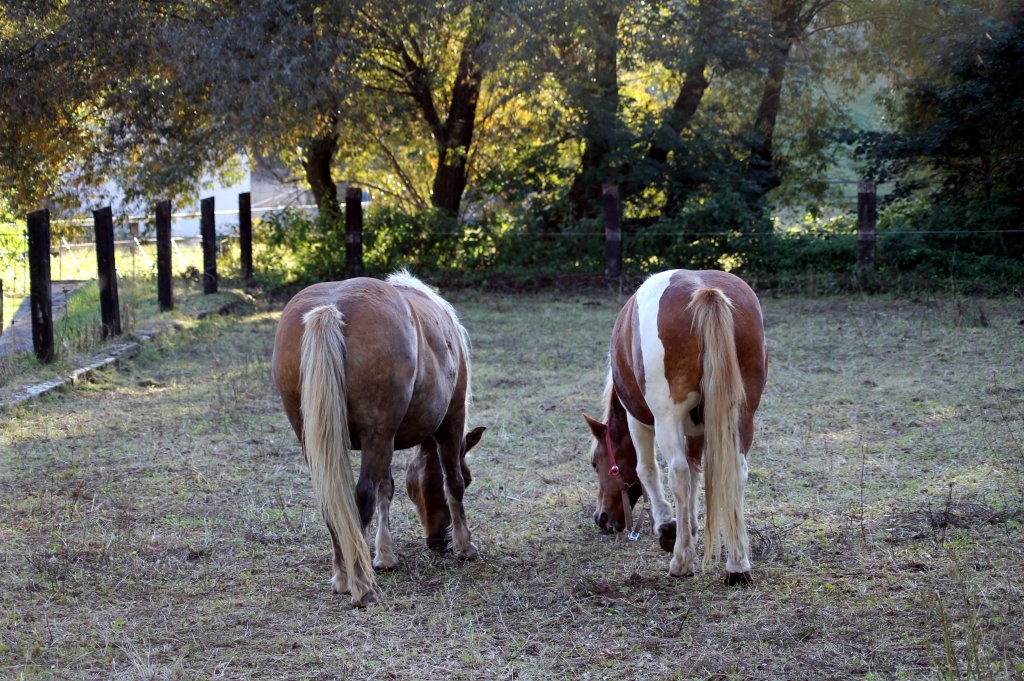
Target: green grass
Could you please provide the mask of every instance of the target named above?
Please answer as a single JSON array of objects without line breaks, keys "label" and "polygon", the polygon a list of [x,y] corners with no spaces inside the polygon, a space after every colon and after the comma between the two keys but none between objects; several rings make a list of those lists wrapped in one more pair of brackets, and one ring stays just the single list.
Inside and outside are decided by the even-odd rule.
[{"label": "green grass", "polygon": [[[238,275],[236,258],[222,258],[218,265],[218,272],[221,277],[220,292],[212,295],[203,294],[201,281],[192,261],[179,258],[172,282],[174,310],[163,313],[159,312],[156,279],[147,273],[140,276],[118,276],[118,296],[122,337],[103,338],[98,283],[95,279],[83,283],[75,280],[55,280],[50,284],[54,294],[64,287],[68,303],[63,314],[54,314],[55,361],[42,366],[29,351],[0,357],[0,388],[25,385],[58,377],[92,360],[110,344],[133,338],[140,333],[147,334],[158,329],[192,324],[198,314],[217,309],[239,297],[241,291],[231,288]],[[10,320],[25,297],[4,299],[4,318]],[[9,342],[9,335],[0,336],[0,343]],[[185,255],[197,250],[185,247]],[[121,266],[118,271],[123,275],[125,269]]]},{"label": "green grass", "polygon": [[[235,317],[207,319],[148,346],[138,358],[85,384],[0,414],[0,676],[12,678],[349,678],[684,678],[952,678],[1013,679],[1024,673],[1021,583],[1024,494],[1024,377],[1021,300],[902,299],[885,297],[763,297],[771,359],[767,392],[758,415],[747,503],[754,550],[753,587],[724,588],[722,565],[683,580],[667,577],[668,557],[649,536],[636,543],[598,533],[590,518],[597,485],[587,461],[589,440],[580,412],[598,413],[610,326],[625,296],[602,292],[512,296],[464,291],[451,296],[473,338],[475,397],[470,423],[490,428],[470,458],[474,479],[465,506],[482,559],[465,565],[426,549],[402,482],[409,452],[396,454],[392,524],[401,566],[380,576],[383,603],[357,611],[329,590],[329,541],[316,510],[300,450],[268,379],[276,310],[252,306]],[[985,317],[961,313],[981,305]]]}]

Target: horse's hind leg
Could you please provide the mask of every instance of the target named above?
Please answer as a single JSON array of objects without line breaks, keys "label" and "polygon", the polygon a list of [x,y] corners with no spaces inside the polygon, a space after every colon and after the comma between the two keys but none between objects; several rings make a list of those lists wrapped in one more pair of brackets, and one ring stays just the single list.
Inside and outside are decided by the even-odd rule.
[{"label": "horse's hind leg", "polygon": [[[463,426],[462,419],[450,419],[435,433],[444,480],[445,495],[452,521],[451,536],[453,552],[457,558],[465,560],[473,559],[478,556],[478,550],[471,540],[471,534],[466,522],[463,501],[465,485],[462,469],[462,456]],[[452,424],[457,420],[458,424]]]},{"label": "horse's hind leg", "polygon": [[748,475],[747,453],[751,445],[753,430],[753,414],[742,414],[740,420],[740,428],[739,449],[736,454],[739,459],[740,473],[738,483],[740,488],[738,508],[734,511],[738,516],[734,523],[727,523],[725,527],[735,527],[735,532],[725,537],[727,553],[726,568],[727,573],[726,582],[728,586],[751,583],[749,539],[745,523],[743,498]]},{"label": "horse's hind leg", "polygon": [[687,458],[681,428],[670,419],[663,423],[656,423],[655,429],[658,445],[668,461],[670,485],[675,496],[678,528],[669,571],[670,576],[688,576],[694,573],[696,553],[695,548],[694,529],[691,525],[691,517],[690,510],[691,498],[697,491],[691,487],[691,474],[690,463]]},{"label": "horse's hind leg", "polygon": [[[345,559],[334,526],[324,520],[332,542],[332,576],[330,582],[333,591],[338,594],[350,592],[347,582],[347,573]],[[291,421],[301,441],[302,435],[302,427],[301,412]],[[303,446],[303,455],[308,465],[308,457]],[[288,412],[290,419],[292,412]]]},{"label": "horse's hind leg", "polygon": [[332,571],[331,586],[334,592],[339,594],[349,592],[349,588],[347,582],[347,574],[344,557],[334,528],[328,523],[327,526],[331,538],[333,550]]},{"label": "horse's hind leg", "polygon": [[392,535],[390,529],[390,505],[394,492],[394,484],[391,468],[393,456],[393,441],[386,438],[363,437],[362,442],[362,451],[360,475],[357,487],[357,500],[364,532],[369,528],[375,509],[378,515],[378,524],[375,539],[375,552],[373,563],[374,569],[387,570],[397,567],[399,560],[394,552]]},{"label": "horse's hind leg", "polygon": [[688,511],[691,532],[694,536],[694,544],[696,544],[697,520],[697,491],[700,487],[701,463],[704,445],[704,435],[686,437],[686,452],[689,469],[690,493],[688,500]]},{"label": "horse's hind leg", "polygon": [[374,567],[379,570],[388,570],[397,567],[399,560],[393,549],[393,540],[390,528],[390,506],[394,493],[394,480],[390,472],[378,487],[377,501],[378,523],[375,546],[375,555],[373,563]]}]

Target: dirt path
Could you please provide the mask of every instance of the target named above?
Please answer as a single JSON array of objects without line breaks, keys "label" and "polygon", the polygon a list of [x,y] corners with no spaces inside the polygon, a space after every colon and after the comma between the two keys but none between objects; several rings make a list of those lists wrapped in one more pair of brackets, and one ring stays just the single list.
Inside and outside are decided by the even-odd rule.
[{"label": "dirt path", "polygon": [[[31,313],[31,296],[24,300],[15,313],[11,324],[2,330],[0,334],[0,357],[22,352],[31,352],[33,348]],[[66,309],[67,297],[85,283],[84,281],[58,281],[51,284],[52,314],[54,323],[62,317]]]}]

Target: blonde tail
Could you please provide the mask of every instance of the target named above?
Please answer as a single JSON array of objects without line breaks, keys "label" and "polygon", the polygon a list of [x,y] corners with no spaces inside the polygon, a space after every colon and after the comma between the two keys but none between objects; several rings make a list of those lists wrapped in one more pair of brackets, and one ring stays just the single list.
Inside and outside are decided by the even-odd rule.
[{"label": "blonde tail", "polygon": [[372,597],[376,590],[370,553],[363,534],[355,499],[353,476],[348,457],[349,439],[346,395],[344,322],[342,313],[333,305],[324,305],[312,309],[304,315],[300,366],[304,448],[316,497],[320,503],[324,520],[333,532],[345,562],[347,581],[354,604],[364,604],[367,594]]},{"label": "blonde tail", "polygon": [[744,520],[743,495],[746,480],[739,442],[739,414],[746,397],[736,351],[732,302],[720,289],[702,288],[695,292],[689,305],[693,316],[693,328],[699,340],[703,362],[702,391],[704,403],[705,441],[704,456],[706,513],[704,566],[721,555],[721,537],[735,538],[737,555],[749,556],[749,541]]}]

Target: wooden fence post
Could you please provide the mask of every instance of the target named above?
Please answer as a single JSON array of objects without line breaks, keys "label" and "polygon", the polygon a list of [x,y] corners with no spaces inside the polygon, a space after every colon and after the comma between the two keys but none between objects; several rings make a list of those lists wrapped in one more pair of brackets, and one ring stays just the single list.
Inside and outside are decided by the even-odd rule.
[{"label": "wooden fence post", "polygon": [[160,311],[168,311],[173,309],[172,260],[171,221],[171,200],[165,200],[156,204],[157,271],[158,297]]},{"label": "wooden fence post", "polygon": [[872,181],[862,181],[858,183],[857,208],[857,223],[858,227],[857,248],[857,265],[859,270],[873,270],[875,265],[876,243],[877,205],[876,184]]},{"label": "wooden fence post", "polygon": [[214,197],[209,197],[201,200],[201,230],[204,270],[203,274],[204,294],[210,294],[217,293],[218,289],[216,254],[216,237],[214,207]]},{"label": "wooden fence post", "polygon": [[33,348],[38,359],[44,363],[53,362],[55,355],[54,350],[50,269],[50,218],[48,210],[43,209],[28,214],[28,246],[30,277],[30,301],[32,320]]},{"label": "wooden fence post", "polygon": [[363,266],[362,237],[363,227],[362,188],[350,186],[346,189],[345,200],[345,232],[346,254],[346,276],[357,276],[362,272]]},{"label": "wooden fence post", "polygon": [[112,209],[108,207],[93,211],[99,285],[102,329],[103,339],[122,334],[117,284]]},{"label": "wooden fence post", "polygon": [[239,226],[240,260],[241,275],[245,283],[250,283],[253,273],[252,248],[252,229],[251,196],[250,192],[239,193]]},{"label": "wooden fence post", "polygon": [[604,184],[602,188],[602,200],[605,222],[605,276],[617,277],[622,274],[622,258],[623,254],[622,231],[622,214],[619,188],[618,184]]}]

